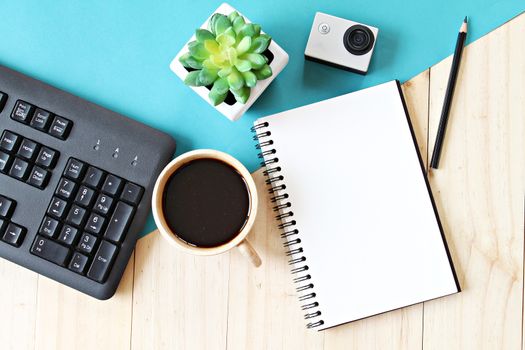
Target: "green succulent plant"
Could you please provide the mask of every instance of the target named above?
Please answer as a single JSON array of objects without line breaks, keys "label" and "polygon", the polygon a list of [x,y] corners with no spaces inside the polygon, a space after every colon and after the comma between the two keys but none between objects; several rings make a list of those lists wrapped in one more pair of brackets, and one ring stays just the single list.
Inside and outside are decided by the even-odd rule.
[{"label": "green succulent plant", "polygon": [[209,98],[215,106],[223,102],[230,91],[238,102],[245,104],[250,95],[251,88],[255,86],[258,80],[266,79],[272,75],[272,71],[268,63],[268,59],[264,54],[272,40],[268,34],[261,34],[261,26],[257,24],[247,23],[243,17],[235,11],[228,15],[215,13],[208,22],[208,29],[196,29],[196,40],[188,44],[189,51],[179,58],[180,63],[190,71],[184,82],[188,86],[212,86],[209,93]]}]

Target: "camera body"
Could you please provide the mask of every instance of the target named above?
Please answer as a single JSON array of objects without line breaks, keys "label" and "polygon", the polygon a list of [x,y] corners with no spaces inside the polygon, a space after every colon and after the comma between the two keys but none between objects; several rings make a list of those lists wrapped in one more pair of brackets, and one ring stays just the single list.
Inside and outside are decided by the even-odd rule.
[{"label": "camera body", "polygon": [[379,29],[377,28],[323,13],[317,12],[314,19],[307,45],[305,51],[305,58],[312,61],[323,63],[340,68],[361,74],[366,74],[367,72],[374,49]]}]

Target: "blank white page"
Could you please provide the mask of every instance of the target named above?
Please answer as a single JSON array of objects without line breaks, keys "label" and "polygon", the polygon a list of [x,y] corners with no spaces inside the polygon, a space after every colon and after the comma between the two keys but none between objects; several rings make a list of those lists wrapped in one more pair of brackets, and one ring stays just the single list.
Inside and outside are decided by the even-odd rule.
[{"label": "blank white page", "polygon": [[[279,193],[288,193],[294,215],[287,220],[295,220],[304,253],[293,257],[305,256],[316,298],[307,302],[317,301],[322,315],[309,321],[324,320],[320,330],[387,311],[458,292],[459,290],[425,177],[397,82],[393,81],[381,85],[256,120],[256,124],[268,122],[269,137],[274,143],[262,150],[276,149],[276,154],[266,156],[267,160],[277,157],[286,189]],[[311,289],[300,294],[311,293]]]}]

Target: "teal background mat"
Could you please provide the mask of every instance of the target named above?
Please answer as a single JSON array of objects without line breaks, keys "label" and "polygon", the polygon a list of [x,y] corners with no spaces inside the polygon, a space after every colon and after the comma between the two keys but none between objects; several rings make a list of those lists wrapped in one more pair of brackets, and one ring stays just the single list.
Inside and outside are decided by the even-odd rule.
[{"label": "teal background mat", "polygon": [[[452,53],[460,24],[465,14],[470,18],[468,42],[475,40],[525,10],[525,2],[514,0],[445,0],[435,1],[415,0],[397,1],[385,0],[357,1],[312,1],[296,0],[234,1],[228,2],[252,21],[260,24],[290,56],[289,64],[246,114],[238,122],[231,122],[216,111],[182,83],[169,69],[169,63],[199,25],[220,5],[220,1],[186,0],[123,1],[111,0],[74,1],[70,0],[24,0],[10,1],[2,0],[0,4],[0,63],[171,134],[178,142],[177,154],[199,148],[212,148],[227,152],[238,158],[252,171],[260,167],[249,129],[256,118],[353,91],[392,79],[407,80]],[[378,27],[379,37],[368,75],[362,76],[304,60],[303,53],[316,10]],[[154,228],[151,218],[144,232]],[[303,148],[315,147],[315,140]]]}]

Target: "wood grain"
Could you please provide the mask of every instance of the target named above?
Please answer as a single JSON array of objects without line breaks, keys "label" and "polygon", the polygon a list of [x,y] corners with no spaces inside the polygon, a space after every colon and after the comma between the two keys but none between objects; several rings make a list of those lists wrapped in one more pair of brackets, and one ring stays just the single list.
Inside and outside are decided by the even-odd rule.
[{"label": "wood grain", "polygon": [[138,242],[135,254],[136,263],[133,302],[132,349],[225,349],[226,343],[228,304],[229,254],[207,257],[189,255],[181,252],[170,245],[158,234],[150,234]]},{"label": "wood grain", "polygon": [[403,84],[402,87],[403,92],[409,113],[412,126],[417,140],[419,151],[425,166],[429,164],[428,149],[428,129],[429,95],[430,73],[430,69],[421,73]]},{"label": "wood grain", "polygon": [[106,301],[100,301],[69,288],[45,277],[39,276],[38,284],[36,316],[35,349],[73,349],[77,348],[92,349],[122,349],[129,348],[131,332],[133,273],[134,258],[132,258],[127,267],[120,285],[114,297]]},{"label": "wood grain", "polygon": [[[463,292],[454,296],[426,303],[424,319],[424,349],[519,349],[522,345],[523,255],[523,223],[525,184],[525,98],[525,55],[525,17],[523,15],[467,47],[464,54],[439,170],[432,173],[431,181]],[[430,144],[433,144],[451,62],[450,58],[431,68],[430,103]]]},{"label": "wood grain", "polygon": [[35,329],[37,298],[37,293],[38,275],[31,271],[22,268],[6,260],[0,259],[0,347],[3,349],[34,349],[35,343]]},{"label": "wood grain", "polygon": [[[291,279],[289,269],[260,171],[253,174],[259,192],[260,212],[249,238],[264,261],[259,269],[253,268],[237,251],[212,257],[197,257],[183,254],[166,244],[159,235],[150,235],[140,240],[115,299],[100,302],[3,260],[0,261],[0,349],[272,349],[448,349],[525,349],[523,320],[525,203],[525,13],[466,48],[439,170],[432,174],[431,183],[463,290],[460,294],[388,313],[322,332],[307,331]],[[404,84],[404,91],[421,152],[426,164],[433,144],[451,61],[450,57]]]}]

